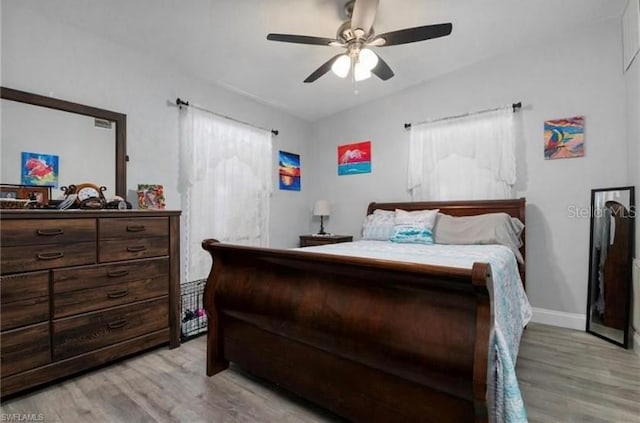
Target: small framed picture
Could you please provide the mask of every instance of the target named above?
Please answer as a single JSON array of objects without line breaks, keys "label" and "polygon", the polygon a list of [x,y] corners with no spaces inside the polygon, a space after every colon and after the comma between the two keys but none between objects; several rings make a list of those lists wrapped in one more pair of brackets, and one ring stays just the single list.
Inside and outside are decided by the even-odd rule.
[{"label": "small framed picture", "polygon": [[24,185],[0,184],[0,198],[7,199],[14,199],[33,200],[38,204],[48,204],[51,197],[51,186],[36,186]]},{"label": "small framed picture", "polygon": [[48,204],[51,197],[51,186],[24,186],[23,189],[25,193],[25,199],[35,200],[39,204]]},{"label": "small framed picture", "polygon": [[1,184],[0,187],[0,198],[7,199],[19,199],[19,185],[15,185]]},{"label": "small framed picture", "polygon": [[165,201],[163,185],[155,184],[139,184],[137,192],[138,200],[138,209],[153,209],[160,210],[165,209]]}]

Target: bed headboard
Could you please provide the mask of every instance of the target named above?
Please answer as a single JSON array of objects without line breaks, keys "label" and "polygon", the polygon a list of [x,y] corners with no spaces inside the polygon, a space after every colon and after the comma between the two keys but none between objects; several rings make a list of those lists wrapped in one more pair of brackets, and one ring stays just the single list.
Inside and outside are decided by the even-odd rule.
[{"label": "bed headboard", "polygon": [[[367,210],[367,214],[372,214],[375,209],[390,210],[400,209],[410,211],[430,209],[440,209],[441,213],[453,216],[468,216],[491,213],[498,213],[503,212],[519,219],[526,226],[525,213],[526,198],[520,198],[518,199],[498,200],[445,201],[423,202],[400,202],[380,203],[374,202],[370,203]],[[524,230],[521,237],[523,242],[520,251],[524,259],[525,257],[525,264],[519,264],[520,275],[526,290],[525,270],[526,262],[526,243],[525,234]]]}]

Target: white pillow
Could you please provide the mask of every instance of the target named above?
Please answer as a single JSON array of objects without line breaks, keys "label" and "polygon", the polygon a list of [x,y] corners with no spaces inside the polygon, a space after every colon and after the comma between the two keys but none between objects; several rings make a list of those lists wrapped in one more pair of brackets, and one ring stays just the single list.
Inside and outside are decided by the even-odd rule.
[{"label": "white pillow", "polygon": [[404,243],[410,243],[433,244],[433,229],[439,209],[431,210],[407,211],[396,208],[395,215],[395,223],[390,240],[393,242]]},{"label": "white pillow", "polygon": [[395,223],[395,211],[377,209],[371,214],[366,216],[363,223],[362,234],[362,239],[369,240],[380,240],[387,241],[390,239]]}]

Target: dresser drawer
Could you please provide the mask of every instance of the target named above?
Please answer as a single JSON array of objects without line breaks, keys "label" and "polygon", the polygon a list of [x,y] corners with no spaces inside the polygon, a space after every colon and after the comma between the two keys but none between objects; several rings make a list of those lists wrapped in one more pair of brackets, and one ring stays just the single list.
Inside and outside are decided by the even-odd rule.
[{"label": "dresser drawer", "polygon": [[3,377],[46,364],[51,362],[49,324],[48,322],[0,333],[0,372]]},{"label": "dresser drawer", "polygon": [[53,321],[53,354],[54,360],[59,360],[109,345],[168,327],[168,297],[111,308],[105,311],[89,313],[79,316],[65,318]]},{"label": "dresser drawer", "polygon": [[169,241],[168,237],[162,237],[142,238],[116,240],[108,240],[99,242],[99,262],[107,262],[154,257],[167,256],[169,253]]},{"label": "dresser drawer", "polygon": [[134,239],[152,237],[168,237],[169,231],[168,219],[160,217],[150,217],[146,218],[123,218],[99,219],[99,240],[113,240]]},{"label": "dresser drawer", "polygon": [[96,261],[96,246],[95,242],[80,242],[69,244],[56,244],[2,247],[1,252],[1,259],[2,273],[13,273],[87,264],[94,264]]},{"label": "dresser drawer", "polygon": [[169,271],[169,259],[151,259],[119,264],[100,265],[77,268],[57,270],[53,271],[53,299],[54,319],[80,313],[92,311],[157,297],[168,295]]},{"label": "dresser drawer", "polygon": [[21,326],[44,321],[49,319],[49,274],[46,270],[41,272],[27,273],[0,277],[0,330],[6,330]]},{"label": "dresser drawer", "polygon": [[92,242],[96,242],[96,219],[17,219],[15,220],[3,220],[1,230],[0,228],[1,238],[0,242],[3,247],[14,246],[54,244]]}]

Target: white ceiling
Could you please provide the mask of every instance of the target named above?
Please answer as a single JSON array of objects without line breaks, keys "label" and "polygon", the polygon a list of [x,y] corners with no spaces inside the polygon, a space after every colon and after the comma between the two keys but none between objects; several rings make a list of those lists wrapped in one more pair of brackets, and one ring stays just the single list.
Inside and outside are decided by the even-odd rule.
[{"label": "white ceiling", "polygon": [[338,27],[345,18],[343,14],[344,0],[120,0],[98,1],[74,0],[28,0],[34,9],[48,16],[153,56],[162,62],[178,62],[182,71],[197,78],[224,86],[286,111],[301,118],[312,121],[404,89],[432,78],[509,51],[541,38],[556,37],[581,25],[622,15],[627,0],[381,0],[374,28],[380,33],[416,26],[448,22],[453,22],[452,36],[411,44],[376,49],[395,72],[395,77],[385,82],[374,77],[359,84],[359,94],[354,94],[352,82],[329,73],[310,85],[302,82],[308,75],[337,52],[337,48],[266,41],[268,32],[334,37]]}]

